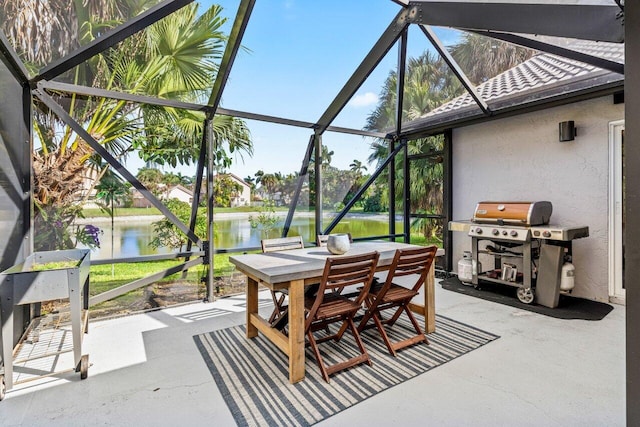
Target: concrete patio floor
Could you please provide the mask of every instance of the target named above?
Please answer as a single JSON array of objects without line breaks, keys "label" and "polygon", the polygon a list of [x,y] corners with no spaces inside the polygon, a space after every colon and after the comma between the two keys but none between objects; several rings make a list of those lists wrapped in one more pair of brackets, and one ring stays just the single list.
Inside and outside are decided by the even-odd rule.
[{"label": "concrete patio floor", "polygon": [[[436,285],[436,305],[438,313],[496,334],[502,337],[483,347],[367,400],[320,423],[324,426],[346,425],[496,426],[625,426],[625,309],[619,305],[602,321],[560,320],[446,291]],[[38,384],[26,383],[11,390],[0,404],[0,426],[44,426],[133,425],[232,426],[234,421],[210,373],[194,343],[193,335],[242,323],[244,319],[244,297],[236,296],[208,304],[198,303],[132,316],[92,322],[82,350],[90,355],[89,379],[81,381],[78,374],[65,374]],[[261,310],[269,312],[268,293],[260,293],[265,303]]]}]

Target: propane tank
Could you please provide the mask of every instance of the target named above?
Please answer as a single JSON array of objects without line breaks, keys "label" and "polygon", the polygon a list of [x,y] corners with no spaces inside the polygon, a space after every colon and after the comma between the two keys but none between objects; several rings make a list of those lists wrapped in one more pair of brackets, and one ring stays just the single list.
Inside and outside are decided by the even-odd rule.
[{"label": "propane tank", "polygon": [[569,262],[565,262],[562,267],[561,272],[560,291],[566,292],[570,291],[574,288],[575,284],[575,268],[573,264]]},{"label": "propane tank", "polygon": [[463,258],[458,261],[458,277],[460,281],[467,284],[472,282],[473,274],[473,269],[472,256],[470,251],[464,251]]}]

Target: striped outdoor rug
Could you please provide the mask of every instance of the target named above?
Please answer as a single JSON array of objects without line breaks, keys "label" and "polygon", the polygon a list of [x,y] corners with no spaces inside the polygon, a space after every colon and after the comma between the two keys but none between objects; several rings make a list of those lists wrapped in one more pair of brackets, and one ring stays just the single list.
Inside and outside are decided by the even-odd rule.
[{"label": "striped outdoor rug", "polygon": [[[382,391],[401,383],[495,340],[498,336],[442,316],[437,316],[436,332],[428,336],[430,345],[420,344],[402,350],[396,358],[389,355],[375,328],[365,331],[362,337],[373,363],[371,367],[365,364],[333,375],[329,384],[325,383],[310,349],[306,353],[306,379],[296,384],[288,383],[288,358],[261,335],[251,340],[245,339],[245,326],[238,326],[194,336],[195,341],[236,421],[239,426],[306,426],[314,424]],[[331,364],[351,356],[357,352],[353,339],[348,332],[338,346],[331,341],[319,345],[326,363]],[[408,336],[408,322],[399,321],[392,329],[388,329],[392,341]]]}]

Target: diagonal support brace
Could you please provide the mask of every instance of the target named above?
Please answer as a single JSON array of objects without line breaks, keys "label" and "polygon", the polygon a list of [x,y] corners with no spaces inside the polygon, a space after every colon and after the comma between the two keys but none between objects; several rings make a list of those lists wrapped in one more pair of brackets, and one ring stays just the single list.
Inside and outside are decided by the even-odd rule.
[{"label": "diagonal support brace", "polygon": [[95,151],[111,165],[115,170],[135,187],[148,200],[157,208],[177,227],[192,241],[201,247],[203,241],[182,222],[133,175],[110,153],[98,142],[55,101],[40,88],[35,88],[33,93],[64,122],[69,126]]}]

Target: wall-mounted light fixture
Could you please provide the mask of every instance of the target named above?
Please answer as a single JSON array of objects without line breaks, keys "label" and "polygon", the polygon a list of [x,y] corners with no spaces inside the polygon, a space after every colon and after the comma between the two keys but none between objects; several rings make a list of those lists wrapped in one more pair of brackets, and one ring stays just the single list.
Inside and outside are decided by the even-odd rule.
[{"label": "wall-mounted light fixture", "polygon": [[577,135],[577,130],[574,121],[565,121],[559,123],[559,141],[561,142],[570,141],[574,140]]}]

